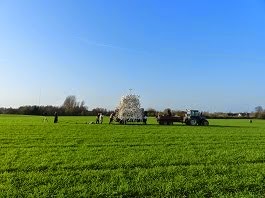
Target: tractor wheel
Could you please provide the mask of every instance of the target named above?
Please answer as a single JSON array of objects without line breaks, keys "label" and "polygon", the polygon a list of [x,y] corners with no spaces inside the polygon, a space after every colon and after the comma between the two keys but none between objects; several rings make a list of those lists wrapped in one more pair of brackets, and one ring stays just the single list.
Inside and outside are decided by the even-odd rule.
[{"label": "tractor wheel", "polygon": [[192,119],[189,121],[191,126],[196,126],[197,124],[197,120],[193,119]]},{"label": "tractor wheel", "polygon": [[210,123],[206,120],[202,121],[202,123],[203,126],[208,126],[209,124]]}]

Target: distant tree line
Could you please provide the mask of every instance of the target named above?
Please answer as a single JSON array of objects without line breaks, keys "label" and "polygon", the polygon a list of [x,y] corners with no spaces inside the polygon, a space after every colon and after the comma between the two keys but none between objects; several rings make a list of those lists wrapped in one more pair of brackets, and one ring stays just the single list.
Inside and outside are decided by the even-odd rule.
[{"label": "distant tree line", "polygon": [[8,114],[29,115],[43,115],[52,116],[56,112],[61,116],[95,116],[99,113],[103,113],[105,115],[109,115],[114,111],[110,111],[105,108],[95,108],[89,111],[87,106],[85,106],[85,101],[78,102],[75,96],[72,95],[67,97],[66,98],[62,106],[50,106],[52,105],[44,106],[39,106],[35,105],[31,106],[30,105],[24,106],[22,106],[18,108],[0,108],[0,114]]},{"label": "distant tree line", "polygon": [[[102,114],[108,116],[115,111],[111,110],[107,110],[106,108],[102,108],[98,107],[88,111],[88,107],[86,106],[84,101],[78,102],[74,95],[69,95],[71,96],[67,96],[64,102],[61,106],[39,106],[35,105],[31,106],[30,105],[26,106],[22,106],[18,108],[0,108],[0,114],[9,114],[32,115],[43,115],[52,116],[56,112],[61,116],[95,116],[99,113],[104,113]],[[251,118],[265,119],[265,109],[261,106],[257,106],[254,112],[248,113],[249,112],[232,113],[216,112],[212,113],[206,112],[202,112],[205,117],[209,119],[209,118],[218,119],[232,119],[230,118],[237,119]],[[168,110],[172,111],[172,115],[176,115],[183,116],[185,113],[185,111],[176,110],[172,110],[169,108],[164,109],[163,111],[159,111],[153,108],[149,108],[145,110],[148,117],[154,117],[160,114],[167,114]]]}]

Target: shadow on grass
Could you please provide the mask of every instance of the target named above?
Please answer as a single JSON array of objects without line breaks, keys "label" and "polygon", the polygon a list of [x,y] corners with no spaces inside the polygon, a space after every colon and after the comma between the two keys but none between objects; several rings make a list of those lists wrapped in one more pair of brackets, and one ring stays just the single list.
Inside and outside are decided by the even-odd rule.
[{"label": "shadow on grass", "polygon": [[211,124],[208,126],[189,126],[183,123],[175,123],[172,125],[161,125],[157,123],[149,123],[145,124],[140,122],[134,122],[136,123],[131,122],[124,124],[120,124],[116,122],[109,124],[107,122],[102,124],[96,124],[93,122],[65,122],[60,124],[63,126],[66,125],[75,125],[73,124],[80,125],[85,125],[102,126],[144,126],[142,127],[150,126],[167,127],[182,127],[199,128],[258,128],[258,127],[251,125],[247,126],[231,125],[211,125]]},{"label": "shadow on grass", "polygon": [[180,167],[184,168],[193,166],[193,167],[197,166],[204,167],[210,167],[214,168],[218,165],[219,166],[223,165],[228,166],[232,166],[241,167],[245,165],[250,165],[257,164],[261,165],[264,164],[264,160],[253,160],[249,161],[241,161],[243,162],[233,161],[224,162],[220,161],[210,162],[196,161],[198,162],[192,161],[183,161],[185,162],[179,161],[171,162],[151,163],[147,161],[141,163],[136,162],[128,164],[121,163],[114,163],[110,164],[108,163],[90,162],[82,164],[74,165],[76,164],[69,164],[61,162],[52,164],[40,165],[34,165],[23,167],[16,167],[0,168],[0,174],[6,173],[31,172],[57,171],[69,171],[73,172],[78,171],[87,171],[91,170],[96,171],[131,170],[135,170],[144,169],[146,170],[151,169],[157,169],[161,168],[162,169],[176,167]]},{"label": "shadow on grass", "polygon": [[206,127],[209,128],[257,128],[259,127],[251,126],[233,126],[219,125],[210,125]]},{"label": "shadow on grass", "polygon": [[116,124],[112,124],[110,125],[119,126],[150,126],[167,127],[181,127],[198,128],[257,128],[259,127],[251,126],[239,126],[233,125],[235,126],[231,125],[233,126],[225,125],[217,125],[201,126],[189,126],[185,124],[181,124],[165,125],[161,125],[154,123],[148,124],[134,123],[121,124],[115,123]]}]

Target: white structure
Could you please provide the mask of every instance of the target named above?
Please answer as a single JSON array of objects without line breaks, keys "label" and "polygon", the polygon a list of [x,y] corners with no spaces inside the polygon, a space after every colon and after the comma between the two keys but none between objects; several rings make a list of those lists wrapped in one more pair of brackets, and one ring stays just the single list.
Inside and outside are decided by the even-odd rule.
[{"label": "white structure", "polygon": [[140,100],[139,101],[140,96],[132,94],[128,94],[130,95],[123,96],[120,101],[119,105],[117,109],[118,111],[116,115],[118,119],[125,121],[142,121],[143,119],[144,111],[141,107]]}]

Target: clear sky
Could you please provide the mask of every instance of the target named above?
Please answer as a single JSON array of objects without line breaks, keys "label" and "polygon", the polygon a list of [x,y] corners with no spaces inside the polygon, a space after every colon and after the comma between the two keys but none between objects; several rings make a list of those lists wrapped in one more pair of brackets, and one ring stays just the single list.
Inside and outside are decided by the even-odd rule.
[{"label": "clear sky", "polygon": [[117,106],[121,96],[128,93],[130,88],[141,97],[142,107],[147,108],[151,107],[162,110],[166,108],[179,109],[193,108],[209,112],[220,111],[253,111],[256,105],[265,106],[265,0],[151,0],[22,0],[0,0],[0,67],[1,71],[0,98],[0,107],[17,107],[23,105],[61,105],[67,95],[76,95],[78,100],[84,100],[89,109],[97,107],[104,107],[112,110]]}]

